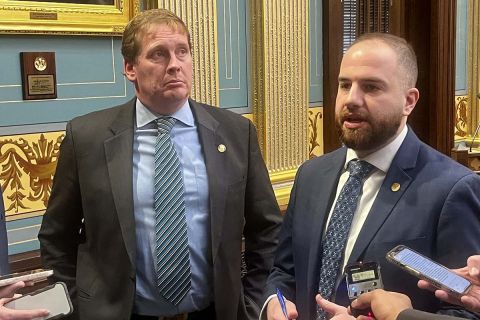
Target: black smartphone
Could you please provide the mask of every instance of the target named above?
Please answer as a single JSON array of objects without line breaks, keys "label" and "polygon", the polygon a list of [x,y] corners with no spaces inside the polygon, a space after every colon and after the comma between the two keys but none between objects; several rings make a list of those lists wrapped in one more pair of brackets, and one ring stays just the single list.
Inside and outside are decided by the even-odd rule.
[{"label": "black smartphone", "polygon": [[458,297],[466,293],[471,286],[470,281],[456,274],[446,267],[438,263],[403,245],[399,245],[388,252],[386,256],[388,261],[396,265],[420,279],[426,280],[438,288],[446,291]]}]

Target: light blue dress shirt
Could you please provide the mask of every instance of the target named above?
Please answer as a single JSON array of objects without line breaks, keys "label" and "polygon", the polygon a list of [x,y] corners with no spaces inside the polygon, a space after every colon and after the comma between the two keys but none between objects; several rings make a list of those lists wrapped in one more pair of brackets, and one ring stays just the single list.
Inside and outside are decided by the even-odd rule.
[{"label": "light blue dress shirt", "polygon": [[171,132],[171,136],[182,166],[185,188],[185,198],[188,241],[189,247],[191,270],[191,290],[178,306],[174,306],[163,298],[157,289],[153,258],[155,214],[153,204],[153,190],[154,156],[157,131],[155,120],[159,117],[147,109],[137,98],[135,129],[133,149],[133,191],[134,211],[136,227],[137,254],[136,259],[136,292],[134,309],[133,314],[167,316],[206,308],[213,300],[213,291],[212,287],[213,275],[211,256],[211,251],[208,180],[204,158],[194,117],[190,107],[188,101],[172,116],[177,120]]}]

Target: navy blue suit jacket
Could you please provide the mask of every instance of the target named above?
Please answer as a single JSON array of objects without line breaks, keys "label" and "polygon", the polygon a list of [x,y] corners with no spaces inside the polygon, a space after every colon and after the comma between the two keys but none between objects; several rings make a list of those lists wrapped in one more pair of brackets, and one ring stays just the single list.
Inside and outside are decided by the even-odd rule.
[{"label": "navy blue suit jacket", "polygon": [[[411,297],[414,307],[421,310],[436,312],[441,308],[439,301],[430,293],[417,288],[417,279],[386,261],[385,254],[396,245],[404,244],[449,267],[463,267],[468,256],[480,253],[480,177],[469,170],[421,142],[410,129],[393,161],[355,244],[348,263],[362,260],[380,262],[385,289],[402,292]],[[333,152],[306,162],[299,168],[280,236],[280,241],[273,268],[267,283],[266,297],[274,293],[276,287],[280,288],[285,296],[296,304],[300,319],[314,319],[316,306],[315,299],[318,287],[321,264],[321,243],[326,221],[334,199],[338,182],[346,158],[346,148],[341,148]],[[337,298],[339,291],[347,291],[340,284],[344,282],[337,279]],[[392,183],[399,183],[401,188],[395,192],[391,190]]]},{"label": "navy blue suit jacket", "polygon": [[5,212],[2,193],[0,188],[0,275],[4,275],[10,273],[10,270],[8,260],[8,246],[6,226],[5,216]]}]

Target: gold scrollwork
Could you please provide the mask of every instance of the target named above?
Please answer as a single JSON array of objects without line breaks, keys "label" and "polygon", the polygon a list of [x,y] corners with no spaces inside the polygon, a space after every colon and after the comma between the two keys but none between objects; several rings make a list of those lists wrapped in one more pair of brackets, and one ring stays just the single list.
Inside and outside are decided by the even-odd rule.
[{"label": "gold scrollwork", "polygon": [[457,96],[456,98],[455,113],[455,136],[461,137],[465,137],[467,136],[468,126],[468,96]]},{"label": "gold scrollwork", "polygon": [[322,108],[309,108],[308,114],[309,114],[308,120],[309,122],[309,159],[319,156],[323,154],[323,133],[322,135],[323,127],[323,117]]},{"label": "gold scrollwork", "polygon": [[46,208],[51,191],[53,176],[55,172],[61,142],[64,137],[64,131],[35,134],[29,134],[6,137],[0,137],[0,180],[4,195],[5,208],[7,216],[21,214],[41,210]]}]

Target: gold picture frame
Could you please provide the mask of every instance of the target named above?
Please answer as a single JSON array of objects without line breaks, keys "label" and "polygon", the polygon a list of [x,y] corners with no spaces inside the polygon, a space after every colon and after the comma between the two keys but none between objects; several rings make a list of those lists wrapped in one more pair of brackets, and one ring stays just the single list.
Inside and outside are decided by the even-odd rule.
[{"label": "gold picture frame", "polygon": [[115,35],[121,35],[125,26],[132,17],[140,11],[140,5],[139,0],[40,0],[36,1],[0,0],[0,33],[7,34],[11,33],[16,34],[20,33],[31,34],[68,34],[110,36]]}]

